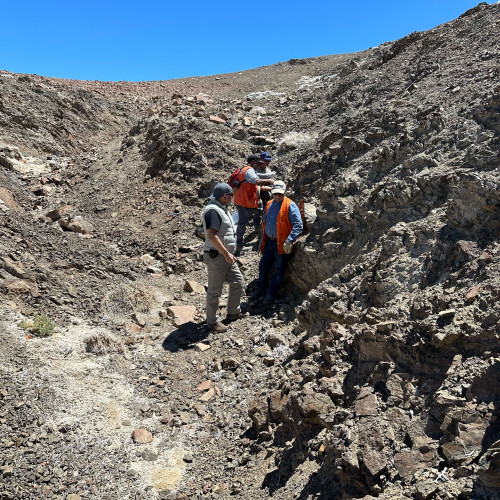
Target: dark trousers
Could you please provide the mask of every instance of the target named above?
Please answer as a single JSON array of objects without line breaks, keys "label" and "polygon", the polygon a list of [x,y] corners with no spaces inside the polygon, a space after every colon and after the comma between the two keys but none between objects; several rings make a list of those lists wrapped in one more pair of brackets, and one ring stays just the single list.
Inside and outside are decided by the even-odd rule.
[{"label": "dark trousers", "polygon": [[277,291],[283,280],[285,268],[288,261],[289,254],[278,254],[277,241],[268,239],[266,242],[259,265],[259,277],[257,285],[257,290],[264,292],[266,289],[270,273],[274,265],[274,274],[267,289],[266,298],[273,299],[276,295]]},{"label": "dark trousers", "polygon": [[244,241],[244,236],[247,225],[252,221],[254,228],[258,231],[260,227],[262,215],[258,208],[249,208],[237,205],[236,205],[238,213],[238,222],[236,234],[237,234],[237,247],[243,247]]}]

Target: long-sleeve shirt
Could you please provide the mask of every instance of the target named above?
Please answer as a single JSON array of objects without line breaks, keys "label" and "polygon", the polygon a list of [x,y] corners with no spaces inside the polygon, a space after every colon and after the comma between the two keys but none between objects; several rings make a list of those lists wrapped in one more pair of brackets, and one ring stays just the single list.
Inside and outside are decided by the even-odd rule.
[{"label": "long-sleeve shirt", "polygon": [[[292,225],[292,232],[287,236],[287,241],[294,242],[302,232],[303,226],[302,220],[298,206],[291,200],[289,207],[288,217]],[[277,238],[277,219],[281,206],[282,202],[278,203],[274,200],[269,207],[265,219],[265,232],[268,237],[273,238]]]}]

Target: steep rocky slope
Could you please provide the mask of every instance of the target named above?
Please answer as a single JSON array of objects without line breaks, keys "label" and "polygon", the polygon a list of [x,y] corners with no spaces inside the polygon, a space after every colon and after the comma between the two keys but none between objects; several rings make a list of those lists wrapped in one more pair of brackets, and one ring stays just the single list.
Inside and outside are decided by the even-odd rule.
[{"label": "steep rocky slope", "polygon": [[[0,353],[0,498],[347,498],[498,498],[499,492],[500,250],[499,85],[500,6],[481,4],[454,21],[359,53],[297,60],[235,74],[160,82],[79,82],[0,72],[0,277],[2,349]],[[228,175],[250,152],[271,151],[274,171],[289,184],[292,199],[305,199],[309,229],[297,246],[287,277],[286,294],[273,308],[253,307],[249,318],[232,324],[226,336],[210,335],[203,323],[205,271],[199,257],[201,242],[193,236],[201,210],[214,184]],[[40,339],[21,326],[37,312],[47,313],[58,326],[53,336]],[[249,244],[239,262],[251,292],[259,258]]]}]

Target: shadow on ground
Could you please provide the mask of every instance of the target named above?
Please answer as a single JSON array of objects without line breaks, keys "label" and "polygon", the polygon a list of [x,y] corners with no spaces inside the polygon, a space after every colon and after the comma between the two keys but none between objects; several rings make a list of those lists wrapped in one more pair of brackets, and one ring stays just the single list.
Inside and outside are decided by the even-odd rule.
[{"label": "shadow on ground", "polygon": [[162,344],[163,349],[172,353],[195,348],[196,344],[206,339],[211,332],[205,323],[199,323],[189,322],[180,326],[169,334],[163,341]]}]

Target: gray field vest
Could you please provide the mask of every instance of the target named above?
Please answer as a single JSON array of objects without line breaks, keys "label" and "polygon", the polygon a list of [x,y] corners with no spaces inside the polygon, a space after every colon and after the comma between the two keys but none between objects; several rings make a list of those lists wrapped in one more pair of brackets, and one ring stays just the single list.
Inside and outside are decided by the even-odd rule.
[{"label": "gray field vest", "polygon": [[221,226],[218,232],[218,236],[228,251],[233,254],[236,249],[236,227],[231,215],[226,207],[216,200],[212,200],[204,209],[202,215],[203,226],[205,234],[204,252],[213,249],[217,250],[211,243],[208,238],[205,217],[206,212],[213,209],[217,211],[221,219]]}]

